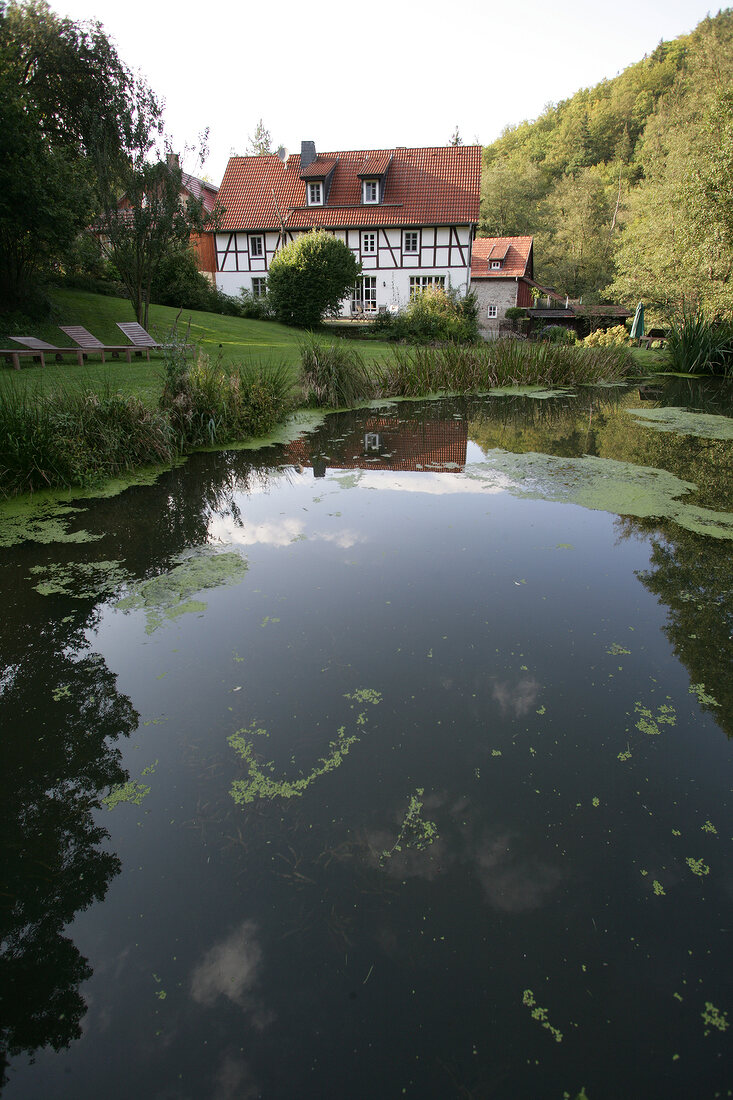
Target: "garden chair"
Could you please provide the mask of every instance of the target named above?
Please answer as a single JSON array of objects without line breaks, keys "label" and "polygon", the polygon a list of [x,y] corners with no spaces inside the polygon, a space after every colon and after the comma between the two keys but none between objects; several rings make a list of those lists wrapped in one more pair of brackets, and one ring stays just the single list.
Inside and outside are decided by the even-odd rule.
[{"label": "garden chair", "polygon": [[85,328],[77,325],[70,326],[59,326],[64,333],[86,352],[100,352],[102,363],[105,363],[105,352],[111,353],[114,358],[118,358],[121,351],[125,354],[126,360],[130,364],[132,348],[128,345],[105,345]]},{"label": "garden chair", "polygon": [[53,353],[57,361],[60,361],[64,355],[75,355],[80,366],[83,366],[83,351],[79,348],[61,348],[36,338],[28,337],[10,337],[13,341],[22,345],[41,356],[42,360],[42,365],[45,365],[43,358],[44,354]]}]

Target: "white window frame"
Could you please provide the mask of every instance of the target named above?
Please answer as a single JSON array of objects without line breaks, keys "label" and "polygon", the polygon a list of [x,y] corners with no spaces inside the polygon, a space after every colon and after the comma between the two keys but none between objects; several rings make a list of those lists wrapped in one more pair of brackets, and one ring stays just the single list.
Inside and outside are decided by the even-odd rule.
[{"label": "white window frame", "polygon": [[253,277],[251,291],[254,298],[264,297],[267,293],[267,281],[266,277]]},{"label": "white window frame", "polygon": [[377,233],[371,231],[369,232],[362,232],[361,245],[363,254],[376,255],[377,251]]},{"label": "white window frame", "polygon": [[429,275],[424,275],[420,276],[410,276],[409,281],[409,290],[410,298],[430,287],[434,286],[445,287],[445,276]]},{"label": "white window frame", "polygon": [[353,313],[377,313],[377,280],[376,276],[362,276],[357,282],[352,290],[351,307]]},{"label": "white window frame", "polygon": [[378,179],[366,179],[362,181],[362,200],[364,204],[378,204],[380,196],[380,185]]},{"label": "white window frame", "polygon": [[487,318],[494,319],[498,317],[498,306],[495,304],[488,304],[487,309]]},{"label": "white window frame", "polygon": [[403,233],[403,253],[410,255],[418,255],[420,247],[420,239],[419,230],[405,230]]},{"label": "white window frame", "polygon": [[502,265],[502,260],[493,260],[489,263],[492,270],[500,269]]},{"label": "white window frame", "polygon": [[251,258],[263,258],[265,254],[265,247],[264,236],[261,234],[257,234],[249,236],[249,252]]},{"label": "white window frame", "polygon": [[307,198],[309,206],[319,206],[323,205],[323,181],[309,181],[307,184]]}]

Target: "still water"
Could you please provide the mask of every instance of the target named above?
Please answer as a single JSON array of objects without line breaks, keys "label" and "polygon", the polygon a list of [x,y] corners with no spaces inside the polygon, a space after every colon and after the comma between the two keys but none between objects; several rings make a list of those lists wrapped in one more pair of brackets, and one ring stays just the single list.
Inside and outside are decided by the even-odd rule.
[{"label": "still water", "polygon": [[164,1100],[414,1097],[546,1098],[709,1098],[732,1095],[733,945],[733,425],[729,392],[673,380],[652,387],[405,403],[328,416],[285,444],[200,455],[153,480],[105,498],[76,500],[76,511],[0,516],[2,799],[4,858],[0,968],[6,1098],[152,1098]]}]

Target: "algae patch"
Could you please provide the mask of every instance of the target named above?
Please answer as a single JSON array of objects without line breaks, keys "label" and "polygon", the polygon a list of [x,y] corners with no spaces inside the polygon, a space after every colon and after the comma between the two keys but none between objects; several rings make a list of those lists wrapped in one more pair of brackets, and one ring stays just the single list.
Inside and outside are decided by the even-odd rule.
[{"label": "algae patch", "polygon": [[641,702],[636,702],[635,707],[635,712],[639,717],[636,723],[636,728],[648,735],[657,735],[661,734],[660,726],[666,724],[672,726],[676,724],[676,712],[670,704],[663,704],[658,707],[655,716],[650,708],[644,706]]},{"label": "algae patch", "polygon": [[626,411],[638,421],[655,430],[725,441],[733,441],[733,419],[728,417],[697,412],[677,407],[647,409],[627,408]]},{"label": "algae patch", "polygon": [[689,531],[721,539],[733,539],[733,513],[715,511],[686,503],[682,498],[698,489],[694,483],[683,480],[664,470],[599,457],[565,458],[532,452],[517,455],[496,448],[486,453],[486,461],[465,467],[465,476],[483,483],[489,489],[502,489],[518,497],[576,504],[589,509],[642,518],[670,519]]},{"label": "algae patch", "polygon": [[146,633],[151,634],[167,621],[171,621],[187,613],[204,611],[207,606],[204,602],[190,599],[194,594],[221,586],[238,584],[243,578],[248,568],[246,560],[236,553],[201,552],[194,556],[178,560],[179,564],[166,573],[134,585],[129,594],[114,606],[121,611],[144,610],[146,617]]},{"label": "algae patch", "polygon": [[[721,1032],[727,1031],[729,1024],[727,1017],[727,1012],[722,1012],[711,1002],[705,1002],[705,1007],[701,1015],[706,1029],[713,1028]],[[709,1035],[709,1030],[705,1030],[705,1035]]]},{"label": "algae patch", "polygon": [[32,567],[29,573],[42,579],[32,587],[42,595],[63,595],[78,599],[95,598],[112,591],[126,580],[127,576],[119,560],[95,562],[73,562]]}]

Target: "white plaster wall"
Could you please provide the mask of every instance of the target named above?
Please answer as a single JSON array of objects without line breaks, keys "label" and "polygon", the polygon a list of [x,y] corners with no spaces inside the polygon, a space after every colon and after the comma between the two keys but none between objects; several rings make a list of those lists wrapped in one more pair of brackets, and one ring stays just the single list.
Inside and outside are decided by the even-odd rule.
[{"label": "white plaster wall", "polygon": [[[446,284],[464,296],[468,288],[471,232],[469,227],[458,227],[457,234],[466,262],[466,266],[460,266],[460,257],[453,233],[451,255],[453,266],[448,268],[450,229],[445,227],[424,227],[421,231],[420,254],[402,254],[402,230],[395,227],[386,230],[395,259],[384,242],[384,232],[379,229],[379,251],[376,257],[370,254],[362,257],[360,249],[361,231],[356,229],[336,231],[335,236],[349,244],[357,260],[361,260],[364,274],[377,277],[377,308],[402,307],[409,301],[411,276],[443,276]],[[236,296],[242,289],[251,290],[253,277],[267,275],[264,265],[254,259],[250,270],[247,235],[239,232],[237,242],[239,249],[238,259],[240,270],[236,271],[233,251],[228,255],[225,267],[216,273],[216,286],[226,294]],[[268,264],[277,249],[279,234],[268,231],[265,235]],[[230,234],[217,234],[217,247],[221,252],[225,247]],[[350,317],[350,296],[343,301],[341,316]],[[410,265],[405,267],[394,267],[396,260]],[[303,234],[295,233],[293,239]],[[438,250],[434,254],[434,243]]]}]

